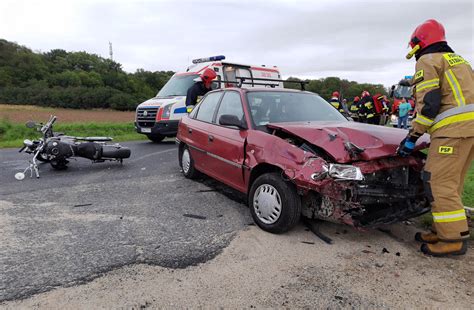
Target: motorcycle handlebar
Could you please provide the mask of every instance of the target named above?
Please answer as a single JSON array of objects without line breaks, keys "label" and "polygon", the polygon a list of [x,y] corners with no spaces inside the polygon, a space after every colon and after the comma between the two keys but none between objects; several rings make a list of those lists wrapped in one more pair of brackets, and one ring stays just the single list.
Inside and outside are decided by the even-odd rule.
[{"label": "motorcycle handlebar", "polygon": [[26,147],[27,146],[24,146],[17,152],[21,153]]},{"label": "motorcycle handlebar", "polygon": [[41,132],[46,133],[46,132],[55,122],[57,118],[56,116],[51,115],[51,116],[48,122],[43,126],[42,125]]}]

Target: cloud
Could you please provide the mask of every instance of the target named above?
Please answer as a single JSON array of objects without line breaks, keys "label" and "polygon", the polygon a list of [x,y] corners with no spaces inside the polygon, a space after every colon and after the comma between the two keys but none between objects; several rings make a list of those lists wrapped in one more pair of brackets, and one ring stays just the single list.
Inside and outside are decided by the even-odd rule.
[{"label": "cloud", "polygon": [[429,18],[439,19],[446,26],[448,42],[459,53],[473,63],[473,32],[474,14],[472,1],[350,1],[266,1],[262,0],[246,1],[203,0],[199,1],[91,1],[17,1],[5,0],[0,3],[0,37],[43,51],[55,48],[70,50],[82,50],[108,57],[108,41],[113,43],[115,59],[129,72],[143,67],[148,70],[181,70],[189,64],[191,59],[220,54],[226,55],[228,60],[241,63],[278,65],[284,76],[318,77],[329,76],[338,76],[364,82],[380,83],[390,85],[414,70],[414,62],[405,60],[409,36],[418,24]]}]

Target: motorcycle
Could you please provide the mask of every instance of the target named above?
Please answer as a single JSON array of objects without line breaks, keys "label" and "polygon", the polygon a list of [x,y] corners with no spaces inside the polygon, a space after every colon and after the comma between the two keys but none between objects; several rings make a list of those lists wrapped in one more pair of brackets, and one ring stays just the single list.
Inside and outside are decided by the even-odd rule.
[{"label": "motorcycle", "polygon": [[61,133],[54,133],[53,128],[53,124],[57,121],[57,116],[51,116],[46,124],[37,123],[30,121],[26,123],[26,127],[30,128],[34,128],[43,135],[40,139],[32,141],[28,139],[24,139],[24,145],[18,152],[24,151],[29,154],[33,154],[33,158],[29,161],[29,165],[23,172],[19,172],[14,175],[17,180],[23,180],[27,171],[30,171],[30,177],[33,177],[33,172],[39,178],[39,170],[37,160],[43,162],[48,162],[55,170],[63,170],[67,168],[68,158],[75,157],[80,157],[89,159],[93,162],[117,161],[122,164],[124,159],[130,157],[131,152],[129,148],[124,147],[117,143],[113,144],[106,144],[114,139],[107,137],[84,137],[68,136]]}]

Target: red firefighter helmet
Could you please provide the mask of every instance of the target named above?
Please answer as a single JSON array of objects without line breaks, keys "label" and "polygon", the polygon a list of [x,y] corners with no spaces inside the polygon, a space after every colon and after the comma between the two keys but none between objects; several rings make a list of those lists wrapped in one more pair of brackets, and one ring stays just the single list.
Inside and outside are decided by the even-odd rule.
[{"label": "red firefighter helmet", "polygon": [[353,100],[355,102],[360,101],[360,97],[359,96],[355,96]]},{"label": "red firefighter helmet", "polygon": [[362,98],[367,97],[365,96],[370,96],[370,93],[368,91],[364,90],[361,95]]},{"label": "red firefighter helmet", "polygon": [[410,59],[414,55],[420,50],[435,43],[442,42],[446,42],[445,34],[445,30],[442,24],[437,21],[432,19],[426,21],[417,27],[411,36],[409,44],[412,49],[407,55],[407,59]]},{"label": "red firefighter helmet", "polygon": [[217,76],[214,70],[209,68],[206,68],[200,75],[200,77],[202,81],[207,88],[210,88],[212,82],[216,77]]},{"label": "red firefighter helmet", "polygon": [[332,97],[339,97],[339,92],[338,91],[334,91],[332,94]]}]

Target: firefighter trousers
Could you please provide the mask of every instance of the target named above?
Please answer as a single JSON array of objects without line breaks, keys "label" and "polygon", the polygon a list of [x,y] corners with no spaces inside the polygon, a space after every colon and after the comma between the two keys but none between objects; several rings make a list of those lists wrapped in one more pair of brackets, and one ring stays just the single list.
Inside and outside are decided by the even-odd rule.
[{"label": "firefighter trousers", "polygon": [[427,160],[423,174],[423,179],[425,187],[425,194],[431,202],[431,209],[433,217],[433,230],[437,233],[439,240],[450,242],[455,242],[469,237],[469,230],[465,210],[461,199],[463,191],[465,178],[474,157],[474,137],[460,138],[451,138],[437,137],[432,139],[428,154]]}]

